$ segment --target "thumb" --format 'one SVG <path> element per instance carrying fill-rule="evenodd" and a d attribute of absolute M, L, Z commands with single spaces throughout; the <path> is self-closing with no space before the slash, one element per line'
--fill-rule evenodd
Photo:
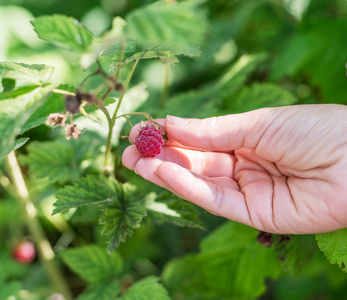
<path fill-rule="evenodd" d="M 203 119 L 185 119 L 168 115 L 165 120 L 165 127 L 169 137 L 186 147 L 191 148 L 209 151 L 221 151 L 234 150 L 242 148 L 255 149 L 260 139 L 266 130 L 276 118 L 279 114 L 278 108 L 265 108 L 244 113 L 228 115 Z"/>

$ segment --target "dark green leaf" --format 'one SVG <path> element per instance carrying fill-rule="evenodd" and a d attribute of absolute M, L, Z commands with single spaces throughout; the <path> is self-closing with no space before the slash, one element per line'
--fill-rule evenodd
<path fill-rule="evenodd" d="M 92 141 L 82 135 L 79 140 L 72 140 L 68 141 L 65 139 L 55 141 L 37 142 L 31 143 L 28 147 L 28 155 L 20 157 L 20 161 L 24 164 L 28 165 L 30 172 L 39 178 L 47 178 L 49 181 L 63 183 L 77 180 L 82 174 L 84 170 L 88 165 L 82 166 L 82 162 L 93 157 L 97 156 L 99 149 L 97 140 Z"/>
<path fill-rule="evenodd" d="M 2 81 L 3 92 L 12 92 L 10 91 L 14 90 L 16 82 L 14 79 L 8 78 L 3 78 Z"/>
<path fill-rule="evenodd" d="M 320 250 L 324 252 L 325 255 L 331 264 L 337 264 L 343 271 L 347 272 L 346 268 L 347 262 L 347 229 L 342 229 L 337 231 L 326 233 L 321 234 L 317 234 L 316 237 Z"/>
<path fill-rule="evenodd" d="M 107 178 L 101 175 L 98 176 L 94 175 L 90 175 L 75 182 L 73 186 L 67 186 L 61 189 L 59 189 L 56 195 L 58 200 L 54 204 L 55 208 L 53 214 L 61 212 L 68 209 L 94 204 L 103 203 L 113 203 L 117 199 L 121 197 L 123 193 L 121 185 L 115 180 L 111 178 Z"/>
<path fill-rule="evenodd" d="M 127 16 L 126 20 L 128 24 L 126 28 L 126 32 L 127 36 L 145 46 L 149 44 L 154 46 L 158 45 L 167 47 L 167 50 L 171 50 L 176 54 L 183 54 L 193 56 L 199 54 L 198 46 L 200 46 L 204 38 L 206 27 L 206 18 L 204 12 L 196 6 L 198 3 L 195 1 L 187 1 L 172 5 L 168 5 L 158 2 L 144 8 L 140 8 L 132 12 Z"/>
<path fill-rule="evenodd" d="M 88 30 L 74 18 L 62 15 L 58 15 L 46 16 L 42 16 L 35 19 L 32 23 L 36 32 L 40 38 L 49 42 L 70 50 L 75 51 L 81 53 L 85 52 L 91 44 L 94 38 L 92 33 Z"/>
<path fill-rule="evenodd" d="M 275 106 L 292 105 L 297 101 L 293 95 L 277 86 L 270 83 L 258 84 L 257 83 L 252 86 L 243 88 L 238 95 L 234 99 L 230 99 L 227 104 L 229 111 L 233 113 L 239 113 L 248 111 L 264 107 L 271 107 Z"/>
<path fill-rule="evenodd" d="M 102 233 L 107 239 L 108 248 L 109 252 L 113 252 L 114 248 L 119 246 L 120 242 L 124 242 L 127 236 L 132 236 L 134 228 L 139 225 L 146 213 L 143 199 L 139 196 L 135 187 L 127 183 L 123 184 L 123 185 L 123 197 L 118 199 L 104 209 L 99 222 L 103 225 Z"/>
<path fill-rule="evenodd" d="M 230 99 L 233 95 L 241 89 L 251 72 L 256 68 L 259 63 L 263 62 L 266 56 L 262 54 L 256 55 L 244 55 L 239 60 L 232 64 L 222 76 L 214 82 L 204 86 L 198 90 L 186 92 L 173 97 L 168 100 L 165 109 L 156 112 L 161 115 L 170 114 L 185 117 L 193 117 L 200 118 L 209 117 L 218 114 L 218 107 L 224 98 Z"/>
<path fill-rule="evenodd" d="M 149 194 L 146 198 L 146 205 L 147 213 L 154 223 L 161 224 L 167 222 L 174 224 L 177 226 L 186 227 L 184 226 L 195 228 L 204 229 L 205 227 L 204 223 L 199 219 L 199 213 L 195 206 L 184 200 L 179 198 L 168 192 L 165 192 L 158 196 L 154 193 Z"/>
<path fill-rule="evenodd" d="M 110 281 L 103 282 L 96 284 L 90 285 L 83 293 L 78 296 L 77 300 L 105 300 L 116 299 L 116 297 L 121 291 L 121 287 L 119 282 L 115 280 L 108 280 Z"/>
<path fill-rule="evenodd" d="M 25 94 L 21 94 L 14 98 L 2 99 L 0 102 L 0 134 L 1 138 L 0 143 L 0 158 L 6 156 L 16 145 L 14 143 L 15 137 L 21 132 L 21 128 L 36 110 L 39 107 L 44 104 L 44 103 L 50 94 L 54 86 L 49 85 L 44 87 L 38 87 L 30 92 Z"/>
<path fill-rule="evenodd" d="M 43 65 L 34 64 L 30 65 L 21 63 L 7 62 L 0 62 L 0 77 L 10 79 L 16 80 L 20 80 L 37 85 L 46 84 L 50 79 L 55 68 L 49 66 Z"/>
<path fill-rule="evenodd" d="M 76 248 L 72 248 L 59 253 L 63 260 L 69 267 L 72 270 L 85 280 L 90 283 L 102 283 L 120 274 L 123 268 L 123 262 L 121 256 L 116 252 L 111 253 L 113 254 L 108 254 L 106 250 L 96 245 L 89 245 L 84 247 Z"/>
<path fill-rule="evenodd" d="M 115 299 L 122 300 L 149 300 L 147 299 L 156 300 L 170 300 L 168 293 L 162 285 L 158 282 L 160 278 L 153 276 L 149 276 L 137 282 L 129 288 L 123 296 Z"/>

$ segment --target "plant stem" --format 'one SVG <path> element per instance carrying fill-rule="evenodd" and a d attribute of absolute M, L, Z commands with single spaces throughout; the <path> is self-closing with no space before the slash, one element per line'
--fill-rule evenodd
<path fill-rule="evenodd" d="M 120 107 L 121 104 L 127 89 L 132 76 L 137 65 L 139 60 L 137 58 L 134 63 L 131 70 L 128 75 L 125 82 L 124 86 L 124 90 L 120 95 L 116 108 L 110 120 L 108 118 L 109 127 L 107 139 L 106 143 L 105 164 L 105 171 L 110 174 L 113 170 L 111 163 L 111 150 L 112 146 L 111 141 L 112 139 L 113 129 L 115 125 L 117 117 Z"/>
<path fill-rule="evenodd" d="M 75 93 L 64 90 L 58 89 L 53 89 L 53 93 L 61 94 L 63 95 L 76 96 L 76 95 Z"/>
<path fill-rule="evenodd" d="M 60 270 L 57 266 L 54 260 L 55 255 L 51 246 L 45 235 L 42 227 L 37 218 L 37 211 L 31 199 L 16 157 L 14 152 L 12 151 L 6 158 L 11 179 L 18 195 L 18 199 L 24 208 L 25 217 L 29 232 L 32 236 L 38 251 L 39 256 L 55 289 L 65 297 L 65 300 L 72 300 L 73 298 L 69 289 Z"/>
<path fill-rule="evenodd" d="M 165 108 L 165 107 L 169 92 L 170 76 L 170 67 L 169 63 L 163 63 L 164 67 L 164 78 L 162 95 L 161 100 L 160 106 L 161 108 Z"/>

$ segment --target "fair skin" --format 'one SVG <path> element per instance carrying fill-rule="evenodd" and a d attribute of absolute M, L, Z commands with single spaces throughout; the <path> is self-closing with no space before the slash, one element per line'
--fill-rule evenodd
<path fill-rule="evenodd" d="M 308 234 L 328 232 L 347 227 L 347 107 L 338 105 L 307 105 L 276 108 L 266 108 L 245 113 L 205 119 L 182 119 L 170 116 L 155 121 L 165 127 L 169 140 L 159 155 L 153 158 L 142 157 L 133 144 L 124 150 L 122 160 L 125 167 L 135 171 L 138 175 L 207 210 L 212 213 L 253 227 L 263 231 L 280 234 Z M 133 142 L 140 128 L 138 123 L 131 131 L 129 140 Z"/>

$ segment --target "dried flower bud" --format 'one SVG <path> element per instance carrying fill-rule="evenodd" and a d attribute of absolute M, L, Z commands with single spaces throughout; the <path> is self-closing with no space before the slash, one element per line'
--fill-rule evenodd
<path fill-rule="evenodd" d="M 114 85 L 114 89 L 119 92 L 122 93 L 125 91 L 124 87 L 122 83 L 116 82 Z"/>
<path fill-rule="evenodd" d="M 57 113 L 52 113 L 47 117 L 46 124 L 47 125 L 52 125 L 53 123 L 53 127 L 62 126 L 60 127 L 65 127 L 66 117 L 66 115 L 65 114 Z"/>
<path fill-rule="evenodd" d="M 273 235 L 271 233 L 263 232 L 261 231 L 258 236 L 257 239 L 264 247 L 270 247 L 272 245 L 273 241 Z"/>
<path fill-rule="evenodd" d="M 66 132 L 66 139 L 69 140 L 70 140 L 72 136 L 73 139 L 78 139 L 79 137 L 83 132 L 84 131 L 80 131 L 77 127 L 77 124 L 73 124 L 73 125 L 66 124 L 65 128 Z"/>
<path fill-rule="evenodd" d="M 65 96 L 65 103 L 66 111 L 71 113 L 74 114 L 79 112 L 79 108 L 81 104 L 82 100 L 79 94 L 76 94 L 76 96 L 72 96 L 72 95 Z"/>

